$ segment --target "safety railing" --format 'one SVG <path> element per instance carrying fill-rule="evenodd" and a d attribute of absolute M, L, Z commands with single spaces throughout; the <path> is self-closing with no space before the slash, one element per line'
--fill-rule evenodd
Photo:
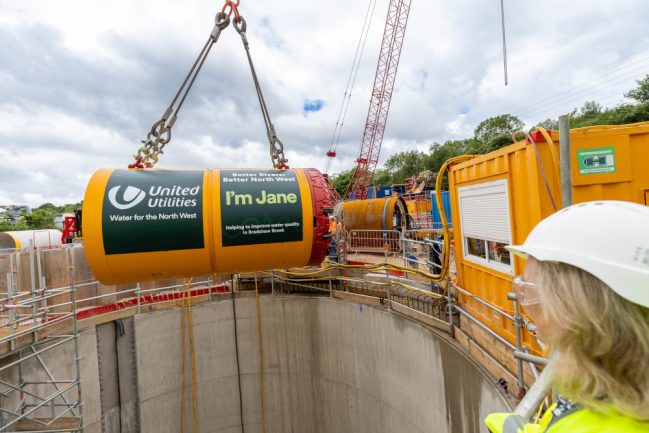
<path fill-rule="evenodd" d="M 406 201 L 411 200 L 430 200 L 432 195 L 433 191 L 421 191 L 423 192 L 415 193 L 405 193 L 399 195 Z"/>
<path fill-rule="evenodd" d="M 431 212 L 418 212 L 409 214 L 411 219 L 411 225 L 413 229 L 430 229 L 434 228 L 434 224 Z"/>
<path fill-rule="evenodd" d="M 510 313 L 464 289 L 455 283 L 456 279 L 454 267 L 451 266 L 449 276 L 444 282 L 434 285 L 430 290 L 439 293 L 445 293 L 444 287 L 449 287 L 455 292 L 456 296 L 451 296 L 451 291 L 446 292 L 448 298 L 446 304 L 448 309 L 455 315 L 477 326 L 511 352 L 512 356 L 516 361 L 516 368 L 514 372 L 517 380 L 518 394 L 522 396 L 525 389 L 524 364 L 528 366 L 533 378 L 539 378 L 538 364 L 542 366 L 548 363 L 546 359 L 530 354 L 531 349 L 523 344 L 522 331 L 527 330 L 532 334 L 539 345 L 543 349 L 543 342 L 535 336 L 536 332 L 536 326 L 529 322 L 521 312 L 519 304 L 514 294 L 510 293 L 509 298 L 513 304 L 513 313 Z M 401 256 L 404 266 L 432 274 L 438 274 L 441 269 L 442 241 L 442 230 L 432 229 L 416 229 L 406 231 L 400 234 Z M 514 325 L 516 338 L 513 343 L 506 339 L 493 329 L 489 323 L 485 323 L 479 318 L 471 314 L 460 301 L 460 297 L 469 297 L 474 301 L 485 307 Z M 349 257 L 354 260 L 354 255 Z"/>
<path fill-rule="evenodd" d="M 459 300 L 449 303 L 450 309 L 477 326 L 501 345 L 508 349 L 516 362 L 515 372 L 519 397 L 524 396 L 526 391 L 524 372 L 524 365 L 527 364 L 531 373 L 536 381 L 540 376 L 538 366 L 547 366 L 548 360 L 531 354 L 530 348 L 523 345 L 522 332 L 526 328 L 534 337 L 536 343 L 543 349 L 545 344 L 536 336 L 536 326 L 527 320 L 525 316 L 521 313 L 519 301 L 513 292 L 508 294 L 508 299 L 513 302 L 514 307 L 512 315 L 507 312 L 452 282 L 456 279 L 451 275 L 450 287 L 459 295 L 469 297 L 474 301 L 484 306 L 497 315 L 503 317 L 515 326 L 515 342 L 512 343 L 500 335 L 489 325 L 467 311 Z M 473 338 L 470 334 L 469 338 Z"/>
<path fill-rule="evenodd" d="M 439 232 L 435 230 L 412 230 L 405 233 L 402 242 L 403 260 L 405 265 L 419 269 L 424 269 L 433 274 L 438 274 L 441 270 L 441 259 L 442 243 L 439 237 Z"/>
<path fill-rule="evenodd" d="M 347 254 L 376 254 L 388 256 L 400 256 L 402 253 L 402 246 L 400 240 L 400 233 L 396 230 L 351 230 L 344 233 Z"/>

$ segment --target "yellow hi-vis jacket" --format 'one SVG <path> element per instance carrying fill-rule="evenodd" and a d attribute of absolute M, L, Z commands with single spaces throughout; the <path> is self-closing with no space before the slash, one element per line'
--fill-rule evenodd
<path fill-rule="evenodd" d="M 539 424 L 529 424 L 520 415 L 509 413 L 497 413 L 489 415 L 485 420 L 487 426 L 492 433 L 649 433 L 649 423 L 643 423 L 613 411 L 609 413 L 597 413 L 568 402 L 560 398 L 558 403 L 554 404 L 544 415 Z"/>

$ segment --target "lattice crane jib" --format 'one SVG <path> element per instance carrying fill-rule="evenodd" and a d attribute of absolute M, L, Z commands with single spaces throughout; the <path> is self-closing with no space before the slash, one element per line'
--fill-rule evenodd
<path fill-rule="evenodd" d="M 345 193 L 345 198 L 351 198 L 362 199 L 367 198 L 368 190 L 372 183 L 375 170 L 379 160 L 380 150 L 383 139 L 402 48 L 411 4 L 411 0 L 390 0 L 379 58 L 377 66 L 372 94 L 359 155 L 354 173 Z"/>

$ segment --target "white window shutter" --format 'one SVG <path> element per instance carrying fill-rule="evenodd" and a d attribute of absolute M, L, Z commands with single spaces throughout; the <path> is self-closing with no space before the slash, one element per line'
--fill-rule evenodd
<path fill-rule="evenodd" d="M 461 226 L 463 236 L 511 244 L 511 233 L 510 210 L 507 183 L 507 179 L 501 179 L 471 185 L 458 188 L 459 205 Z"/>

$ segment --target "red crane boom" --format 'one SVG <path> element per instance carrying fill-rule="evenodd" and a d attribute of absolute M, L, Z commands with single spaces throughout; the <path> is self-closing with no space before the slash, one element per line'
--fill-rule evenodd
<path fill-rule="evenodd" d="M 378 161 L 386 125 L 393 90 L 395 82 L 410 9 L 411 0 L 390 0 L 383 37 L 368 114 L 357 164 L 344 196 L 345 198 L 366 199 L 368 194 L 368 189 L 371 185 Z"/>

